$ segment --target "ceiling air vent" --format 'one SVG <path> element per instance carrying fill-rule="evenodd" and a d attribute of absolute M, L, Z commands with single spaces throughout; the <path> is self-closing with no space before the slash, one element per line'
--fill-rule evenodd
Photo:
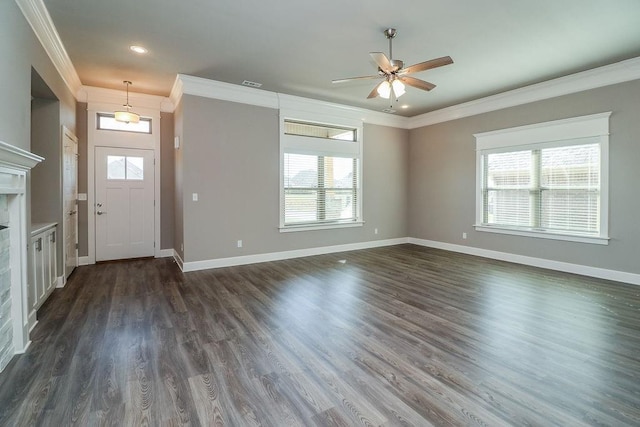
<path fill-rule="evenodd" d="M 387 109 L 383 109 L 382 112 L 393 114 L 397 111 L 391 108 L 385 108 Z"/>
<path fill-rule="evenodd" d="M 260 83 L 254 82 L 246 80 L 245 79 L 242 83 L 242 85 L 255 88 L 259 88 L 263 85 Z"/>

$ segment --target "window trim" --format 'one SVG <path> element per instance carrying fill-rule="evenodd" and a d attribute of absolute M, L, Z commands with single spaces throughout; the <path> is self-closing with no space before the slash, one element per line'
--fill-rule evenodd
<path fill-rule="evenodd" d="M 132 130 L 120 129 L 113 129 L 102 127 L 100 126 L 102 117 L 110 118 L 115 119 L 115 113 L 101 112 L 96 112 L 96 130 L 100 131 L 117 132 L 124 132 L 134 134 L 151 135 L 153 132 L 153 119 L 149 117 L 140 117 L 140 121 L 149 122 L 149 131 L 145 132 Z"/>
<path fill-rule="evenodd" d="M 475 134 L 476 144 L 476 214 L 474 227 L 476 231 L 548 239 L 594 244 L 607 245 L 609 241 L 608 219 L 609 205 L 609 119 L 611 111 L 597 114 L 547 122 Z M 483 165 L 482 160 L 484 154 L 525 150 L 533 148 L 539 149 L 574 145 L 571 140 L 591 138 L 600 145 L 600 210 L 599 235 L 584 234 L 577 232 L 553 232 L 546 230 L 539 231 L 530 229 L 500 225 L 483 224 L 483 200 L 482 189 Z"/>
<path fill-rule="evenodd" d="M 350 118 L 338 117 L 320 113 L 280 109 L 279 122 L 280 149 L 279 154 L 279 224 L 278 228 L 281 233 L 288 232 L 308 231 L 356 227 L 360 227 L 364 225 L 362 206 L 363 208 L 363 155 L 362 151 L 363 139 L 363 128 L 362 121 Z M 341 220 L 300 224 L 285 225 L 285 199 L 284 176 L 284 153 L 340 157 L 340 154 L 349 157 L 358 159 L 358 180 L 357 217 L 355 221 L 347 221 Z M 294 135 L 285 133 L 285 121 L 299 122 L 327 127 L 355 129 L 356 141 L 327 139 L 309 136 Z"/>

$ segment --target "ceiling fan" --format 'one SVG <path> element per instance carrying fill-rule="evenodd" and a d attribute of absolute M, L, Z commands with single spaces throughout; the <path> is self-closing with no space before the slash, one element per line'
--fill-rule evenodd
<path fill-rule="evenodd" d="M 393 95 L 396 99 L 405 93 L 405 84 L 422 90 L 429 91 L 436 87 L 435 84 L 409 76 L 408 74 L 419 72 L 454 63 L 451 57 L 447 56 L 415 64 L 405 68 L 404 61 L 393 59 L 392 50 L 392 40 L 397 34 L 396 29 L 389 28 L 384 30 L 385 35 L 389 41 L 389 58 L 383 52 L 371 52 L 370 56 L 378 66 L 378 74 L 373 75 L 332 80 L 332 83 L 340 83 L 366 79 L 383 78 L 385 79 L 373 89 L 369 94 L 367 98 L 373 98 L 379 96 L 388 99 Z"/>

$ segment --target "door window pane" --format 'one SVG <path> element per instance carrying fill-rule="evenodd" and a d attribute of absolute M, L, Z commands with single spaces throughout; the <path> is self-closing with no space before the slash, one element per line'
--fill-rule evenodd
<path fill-rule="evenodd" d="M 142 157 L 127 157 L 126 160 L 127 165 L 126 172 L 126 180 L 144 180 L 144 162 Z"/>
<path fill-rule="evenodd" d="M 125 156 L 117 156 L 107 155 L 107 179 L 111 180 L 124 179 L 126 178 L 125 165 Z"/>
<path fill-rule="evenodd" d="M 143 157 L 123 156 L 117 156 L 107 155 L 107 180 L 144 180 L 144 161 Z"/>

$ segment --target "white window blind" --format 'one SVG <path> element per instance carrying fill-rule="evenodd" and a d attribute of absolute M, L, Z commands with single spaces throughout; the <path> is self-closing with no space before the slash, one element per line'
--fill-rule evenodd
<path fill-rule="evenodd" d="M 486 177 L 483 187 L 483 225 L 498 225 L 553 232 L 563 232 L 599 235 L 600 179 L 600 145 L 596 143 L 501 153 L 484 154 L 484 169 L 483 173 Z"/>
<path fill-rule="evenodd" d="M 281 194 L 281 230 L 291 230 L 318 227 L 322 228 L 361 223 L 361 201 L 360 172 L 361 168 L 359 130 L 355 128 L 304 122 L 284 119 L 283 124 L 282 140 Z"/>
<path fill-rule="evenodd" d="M 608 119 L 610 112 L 596 115 L 486 133 L 476 135 L 478 147 L 478 201 L 476 229 L 480 231 L 490 231 L 592 243 L 606 243 L 608 236 L 607 214 L 608 208 Z"/>

